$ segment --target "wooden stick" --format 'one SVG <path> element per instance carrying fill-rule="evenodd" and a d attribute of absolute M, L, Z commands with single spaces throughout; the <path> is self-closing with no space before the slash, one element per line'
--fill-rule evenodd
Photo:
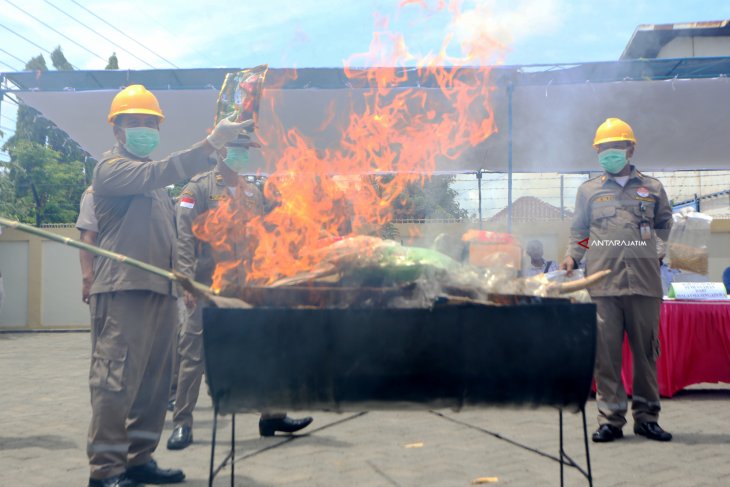
<path fill-rule="evenodd" d="M 64 244 L 73 247 L 90 252 L 97 255 L 111 259 L 117 262 L 132 266 L 173 281 L 179 282 L 178 276 L 172 272 L 132 258 L 130 257 L 91 245 L 66 237 L 61 236 L 36 227 L 20 223 L 20 222 L 0 217 L 0 225 L 12 228 Z M 190 286 L 207 295 L 217 295 L 210 287 L 195 281 L 189 280 Z"/>

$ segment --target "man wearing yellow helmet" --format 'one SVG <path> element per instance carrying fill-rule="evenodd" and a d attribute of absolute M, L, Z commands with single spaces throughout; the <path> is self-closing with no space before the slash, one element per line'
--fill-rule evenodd
<path fill-rule="evenodd" d="M 185 476 L 182 471 L 160 469 L 151 456 L 157 446 L 163 428 L 171 377 L 173 343 L 177 325 L 177 286 L 164 279 L 108 259 L 97 259 L 94 265 L 94 280 L 90 291 L 92 355 L 90 377 L 92 415 L 87 446 L 90 465 L 89 487 L 129 487 L 144 484 L 165 484 L 182 482 Z M 159 142 L 159 124 L 165 119 L 156 97 L 142 85 L 131 85 L 114 96 L 108 116 L 117 144 L 101 158 L 94 171 L 93 184 L 95 211 L 98 222 L 97 244 L 102 248 L 123 254 L 162 268 L 174 268 L 176 233 L 174 219 L 174 207 L 165 187 L 210 168 L 209 155 L 234 140 L 252 121 L 236 123 L 229 119 L 222 120 L 207 138 L 189 148 L 159 160 L 148 158 Z"/>
<path fill-rule="evenodd" d="M 571 272 L 585 255 L 587 276 L 608 267 L 613 273 L 589 290 L 597 309 L 596 379 L 599 429 L 592 436 L 593 442 L 608 442 L 622 438 L 628 403 L 622 380 L 622 347 L 625 332 L 628 336 L 634 363 L 632 414 L 634 421 L 634 433 L 658 441 L 670 441 L 673 436 L 658 425 L 660 402 L 656 370 L 656 359 L 659 353 L 658 330 L 662 290 L 656 237 L 666 240 L 672 223 L 672 213 L 665 190 L 658 180 L 640 173 L 629 161 L 634 153 L 636 139 L 630 125 L 617 118 L 609 118 L 597 128 L 593 145 L 604 173 L 582 184 L 577 193 L 569 250 L 561 268 Z"/>

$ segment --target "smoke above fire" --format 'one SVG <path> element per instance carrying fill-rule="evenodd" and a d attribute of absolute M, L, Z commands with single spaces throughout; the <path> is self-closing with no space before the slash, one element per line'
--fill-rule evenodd
<path fill-rule="evenodd" d="M 320 148 L 301 131 L 273 123 L 256 131 L 262 154 L 272 171 L 263 188 L 264 196 L 272 208 L 264 215 L 256 215 L 246 210 L 237 198 L 227 198 L 215 209 L 200 216 L 194 227 L 195 236 L 212 245 L 218 262 L 213 279 L 213 289 L 225 289 L 243 268 L 248 284 L 265 284 L 306 271 L 318 264 L 322 248 L 341 238 L 353 235 L 376 235 L 381 227 L 392 219 L 392 208 L 410 184 L 423 183 L 434 170 L 439 158 L 456 158 L 465 151 L 480 144 L 496 131 L 490 101 L 490 66 L 500 62 L 507 47 L 505 40 L 498 38 L 499 29 L 490 28 L 489 1 L 462 10 L 460 2 L 403 0 L 401 10 L 416 9 L 426 17 L 434 12 L 446 13 L 450 18 L 439 50 L 418 56 L 410 52 L 405 36 L 390 30 L 388 17 L 376 17 L 376 25 L 368 51 L 354 54 L 343 63 L 350 109 L 345 117 L 331 104 L 322 107 L 325 122 L 316 130 L 335 130 L 339 135 L 338 144 Z M 282 98 L 265 95 L 262 101 L 274 115 Z M 277 86 L 266 86 L 264 90 L 277 90 Z"/>

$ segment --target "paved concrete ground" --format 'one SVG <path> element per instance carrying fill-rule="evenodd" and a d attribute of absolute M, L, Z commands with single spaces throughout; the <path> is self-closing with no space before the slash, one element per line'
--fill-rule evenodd
<path fill-rule="evenodd" d="M 551 409 L 529 410 L 488 409 L 456 413 L 450 411 L 424 412 L 372 412 L 365 414 L 335 414 L 312 412 L 316 421 L 308 430 L 308 435 L 295 438 L 259 438 L 256 414 L 237 415 L 237 441 L 236 486 L 467 486 L 478 477 L 498 477 L 497 485 L 523 486 L 559 485 L 558 463 L 543 454 L 556 456 L 558 447 L 557 412 Z M 86 486 L 88 475 L 84 440 L 90 412 L 87 382 L 90 346 L 88 333 L 39 333 L 35 334 L 0 334 L 0 486 Z M 730 486 L 730 385 L 706 386 L 701 389 L 695 387 L 663 402 L 662 425 L 675 434 L 675 441 L 662 445 L 634 436 L 628 426 L 625 440 L 605 445 L 590 445 L 596 486 Z M 196 413 L 195 444 L 179 453 L 165 450 L 164 443 L 171 430 L 169 421 L 156 457 L 162 467 L 183 467 L 187 475 L 186 486 L 207 486 L 212 419 L 211 404 L 204 392 Z M 580 415 L 566 414 L 566 449 L 579 463 L 584 464 Z M 566 469 L 566 485 L 587 485 L 574 469 Z M 230 440 L 230 417 L 222 418 L 219 438 Z M 590 431 L 596 429 L 595 403 L 588 403 Z M 229 485 L 227 467 L 214 485 Z M 529 451 L 527 445 L 543 453 Z"/>

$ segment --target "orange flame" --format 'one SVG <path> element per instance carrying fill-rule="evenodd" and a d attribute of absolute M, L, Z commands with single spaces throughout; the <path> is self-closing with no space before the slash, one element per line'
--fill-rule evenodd
<path fill-rule="evenodd" d="M 310 269 L 318 263 L 318 250 L 336 239 L 347 235 L 372 233 L 392 219 L 392 208 L 410 183 L 422 183 L 435 168 L 438 158 L 458 158 L 463 151 L 482 142 L 496 130 L 491 112 L 488 62 L 493 62 L 505 46 L 483 34 L 476 40 L 462 40 L 460 44 L 464 57 L 450 57 L 447 52 L 453 38 L 447 36 L 438 52 L 419 60 L 409 52 L 404 37 L 389 31 L 374 32 L 369 51 L 352 56 L 345 64 L 344 72 L 353 88 L 349 96 L 353 109 L 344 127 L 337 127 L 342 134 L 338 146 L 321 150 L 297 129 L 285 130 L 278 120 L 259 135 L 264 158 L 274 170 L 264 186 L 264 197 L 276 205 L 267 215 L 253 216 L 236 208 L 232 203 L 222 204 L 195 225 L 195 235 L 233 258 L 218 262 L 213 287 L 218 290 L 225 285 L 236 268 L 245 269 L 248 283 L 268 283 Z M 460 15 L 459 3 L 440 0 L 435 8 L 448 11 L 454 20 Z M 337 123 L 333 105 L 329 107 L 322 130 Z M 232 244 L 246 240 L 247 255 L 236 255 Z M 401 6 L 427 6 L 425 0 L 403 0 Z M 378 25 L 387 26 L 388 22 L 378 18 Z M 272 96 L 271 112 L 277 114 Z"/>

